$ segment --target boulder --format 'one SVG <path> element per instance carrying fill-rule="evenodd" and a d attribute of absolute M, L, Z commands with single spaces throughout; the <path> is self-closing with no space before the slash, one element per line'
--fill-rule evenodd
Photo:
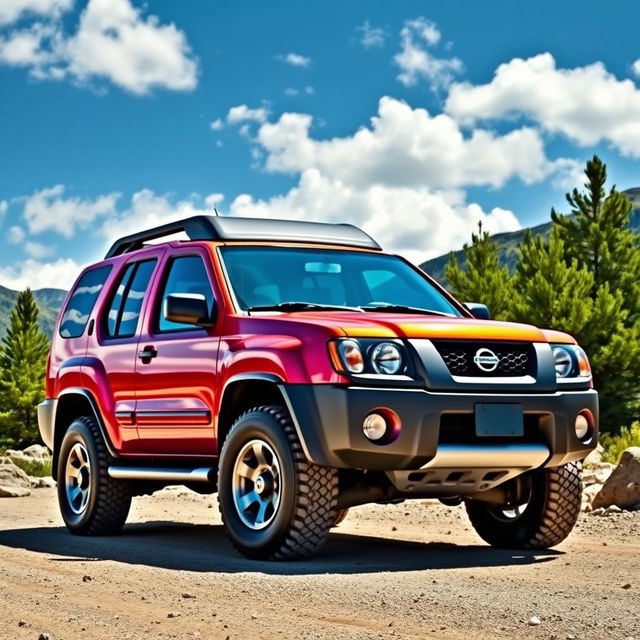
<path fill-rule="evenodd" d="M 624 509 L 633 509 L 640 501 L 640 447 L 630 447 L 623 453 L 619 464 L 603 485 L 601 490 L 595 497 L 592 504 L 594 509 L 614 505 Z"/>
<path fill-rule="evenodd" d="M 23 456 L 25 457 L 37 459 L 49 459 L 51 455 L 47 447 L 39 444 L 35 444 L 25 448 L 22 452 Z"/>
<path fill-rule="evenodd" d="M 54 481 L 52 477 L 38 477 L 28 476 L 31 483 L 32 488 L 51 488 L 56 486 L 56 482 Z"/>
<path fill-rule="evenodd" d="M 7 487 L 21 487 L 27 489 L 31 489 L 31 481 L 24 471 L 12 463 L 0 465 L 0 485 Z"/>
<path fill-rule="evenodd" d="M 18 486 L 5 486 L 0 483 L 0 497 L 28 497 L 31 493 L 30 489 Z"/>

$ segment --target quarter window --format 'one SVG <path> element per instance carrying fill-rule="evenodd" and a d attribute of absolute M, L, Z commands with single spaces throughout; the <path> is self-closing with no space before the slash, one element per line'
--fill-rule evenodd
<path fill-rule="evenodd" d="M 130 264 L 126 267 L 115 291 L 108 313 L 106 324 L 106 334 L 110 337 L 130 337 L 135 335 L 144 299 L 156 264 L 156 260 L 150 260 Z"/>
<path fill-rule="evenodd" d="M 164 317 L 163 308 L 166 297 L 171 294 L 200 294 L 204 296 L 209 310 L 211 312 L 214 299 L 213 293 L 205 265 L 201 257 L 197 256 L 181 256 L 173 259 L 169 264 L 164 287 L 159 302 L 157 313 L 157 329 L 161 332 L 194 329 L 195 325 L 173 322 Z"/>
<path fill-rule="evenodd" d="M 111 270 L 111 266 L 105 266 L 88 271 L 81 277 L 71 295 L 62 317 L 59 332 L 63 338 L 72 338 L 82 336 L 96 301 Z"/>

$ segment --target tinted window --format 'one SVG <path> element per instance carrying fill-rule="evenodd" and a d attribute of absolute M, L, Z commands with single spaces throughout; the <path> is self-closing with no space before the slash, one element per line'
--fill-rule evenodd
<path fill-rule="evenodd" d="M 198 256 L 186 256 L 173 259 L 169 265 L 165 283 L 159 302 L 157 314 L 157 331 L 171 331 L 193 329 L 194 325 L 172 322 L 165 318 L 163 313 L 164 301 L 169 294 L 202 294 L 205 298 L 209 310 L 211 312 L 214 298 L 208 275 L 202 259 Z"/>
<path fill-rule="evenodd" d="M 107 317 L 106 332 L 109 337 L 130 337 L 135 335 L 144 298 L 155 267 L 156 260 L 133 263 L 127 266 L 117 286 Z"/>
<path fill-rule="evenodd" d="M 220 248 L 233 291 L 241 308 L 268 306 L 289 302 L 305 302 L 362 307 L 382 305 L 395 305 L 416 307 L 459 316 L 460 312 L 420 272 L 398 257 L 384 254 L 342 250 L 283 247 L 229 247 Z"/>
<path fill-rule="evenodd" d="M 105 266 L 87 272 L 81 277 L 68 302 L 61 320 L 59 334 L 64 338 L 78 337 L 82 335 L 99 294 L 111 270 L 111 266 Z"/>

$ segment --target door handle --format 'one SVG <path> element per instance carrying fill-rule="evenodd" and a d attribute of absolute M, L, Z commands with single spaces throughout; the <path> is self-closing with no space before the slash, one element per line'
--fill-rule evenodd
<path fill-rule="evenodd" d="M 158 353 L 154 346 L 148 346 L 138 352 L 138 356 L 144 364 L 148 364 L 153 358 L 157 357 Z"/>

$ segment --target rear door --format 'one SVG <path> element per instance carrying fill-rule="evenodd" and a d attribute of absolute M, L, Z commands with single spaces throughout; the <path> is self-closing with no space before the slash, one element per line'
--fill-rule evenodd
<path fill-rule="evenodd" d="M 92 325 L 88 341 L 86 358 L 87 366 L 83 366 L 83 374 L 92 378 L 91 386 L 100 399 L 107 418 L 115 421 L 117 440 L 114 444 L 125 453 L 135 448 L 138 437 L 134 422 L 135 400 L 135 369 L 137 358 L 138 332 L 141 323 L 145 300 L 162 254 L 162 250 L 150 250 L 122 265 L 113 280 L 97 321 Z"/>
<path fill-rule="evenodd" d="M 205 329 L 191 325 L 171 322 L 163 316 L 163 301 L 169 294 L 196 293 L 204 295 L 211 310 L 218 304 L 219 299 L 208 254 L 203 250 L 196 247 L 170 251 L 163 262 L 161 275 L 156 282 L 140 336 L 136 366 L 136 420 L 141 450 L 147 453 L 170 455 L 191 455 L 206 456 L 216 454 L 213 421 L 216 387 L 216 363 L 219 339 L 214 329 Z"/>

